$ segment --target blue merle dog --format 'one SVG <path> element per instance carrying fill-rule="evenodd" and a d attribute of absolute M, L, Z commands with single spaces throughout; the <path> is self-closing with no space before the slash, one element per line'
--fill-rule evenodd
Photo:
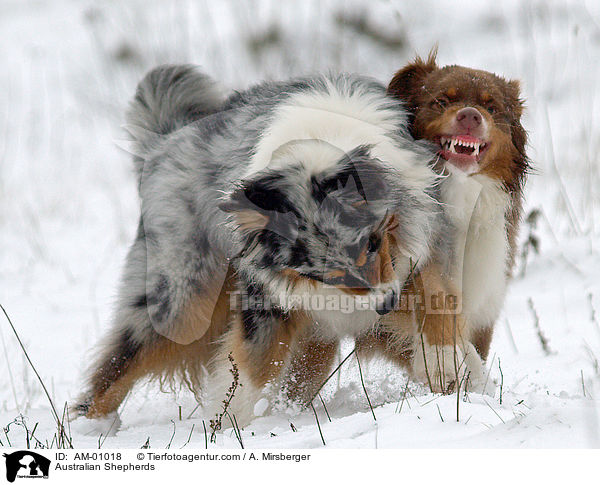
<path fill-rule="evenodd" d="M 318 75 L 281 82 L 266 82 L 225 97 L 217 83 L 191 66 L 161 66 L 150 72 L 140 83 L 127 116 L 128 128 L 134 139 L 133 153 L 141 202 L 141 215 L 136 238 L 126 259 L 113 326 L 100 345 L 98 359 L 91 368 L 88 388 L 74 409 L 88 418 L 116 417 L 116 410 L 135 382 L 143 377 L 180 378 L 206 403 L 208 415 L 216 412 L 231 386 L 233 365 L 238 386 L 228 408 L 242 424 L 251 419 L 271 382 L 285 388 L 290 398 L 307 402 L 329 372 L 341 337 L 360 339 L 377 331 L 379 319 L 396 305 L 408 275 L 426 262 L 443 224 L 437 200 L 437 177 L 430 167 L 433 156 L 428 146 L 413 141 L 407 131 L 407 116 L 400 102 L 386 95 L 386 88 L 371 78 L 347 74 Z M 402 329 L 388 326 L 386 331 L 399 343 Z"/>

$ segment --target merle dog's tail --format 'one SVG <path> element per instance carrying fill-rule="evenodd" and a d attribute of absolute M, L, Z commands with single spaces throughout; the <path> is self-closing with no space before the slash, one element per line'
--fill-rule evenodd
<path fill-rule="evenodd" d="M 199 71 L 197 67 L 192 65 L 162 65 L 151 70 L 138 85 L 136 93 L 126 114 L 127 129 L 133 137 L 134 164 L 139 181 L 143 172 L 144 163 L 155 147 L 159 144 L 162 137 L 190 123 L 219 110 L 225 98 L 222 89 L 213 79 Z"/>

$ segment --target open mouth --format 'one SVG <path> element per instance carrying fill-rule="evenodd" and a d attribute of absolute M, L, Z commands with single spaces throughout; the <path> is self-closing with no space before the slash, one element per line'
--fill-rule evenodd
<path fill-rule="evenodd" d="M 471 168 L 481 160 L 485 152 L 489 147 L 489 143 L 481 139 L 468 135 L 448 135 L 444 136 L 440 136 L 439 141 L 441 147 L 440 154 L 443 158 L 450 162 L 454 165 L 464 170 Z"/>

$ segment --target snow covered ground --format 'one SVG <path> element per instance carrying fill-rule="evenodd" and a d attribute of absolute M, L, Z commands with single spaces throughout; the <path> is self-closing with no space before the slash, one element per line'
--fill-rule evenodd
<path fill-rule="evenodd" d="M 591 0 L 465 1 L 446 0 L 396 1 L 221 2 L 157 1 L 104 2 L 5 0 L 0 5 L 0 229 L 0 302 L 6 309 L 59 410 L 80 392 L 81 372 L 92 347 L 108 324 L 121 264 L 136 227 L 138 204 L 129 155 L 121 148 L 123 110 L 143 72 L 159 62 L 196 62 L 232 88 L 244 87 L 257 80 L 328 69 L 360 71 L 385 81 L 415 53 L 425 54 L 438 41 L 440 64 L 463 64 L 521 79 L 528 107 L 524 123 L 530 134 L 529 153 L 537 170 L 528 182 L 526 212 L 540 210 L 536 227 L 523 224 L 522 241 L 531 233 L 539 240 L 539 255 L 531 249 L 511 287 L 495 336 L 489 361 L 490 379 L 500 384 L 488 395 L 449 396 L 433 395 L 390 365 L 375 360 L 364 367 L 366 388 L 374 408 L 375 420 L 367 403 L 354 360 L 350 359 L 322 393 L 331 421 L 320 402 L 315 407 L 327 447 L 353 448 L 438 447 L 592 447 L 600 446 L 600 202 L 600 82 L 600 4 Z M 161 393 L 155 385 L 140 384 L 123 405 L 121 430 L 113 437 L 87 436 L 71 430 L 74 447 L 125 447 L 205 447 L 202 415 L 190 414 L 197 404 L 188 392 Z M 0 314 L 0 427 L 0 446 L 26 446 L 23 421 L 43 444 L 50 444 L 55 431 L 48 402 L 4 318 Z M 313 411 L 295 412 L 284 410 L 257 419 L 241 432 L 244 446 L 262 448 L 298 448 L 323 446 Z M 223 431 L 210 448 L 241 446 L 231 430 Z"/>

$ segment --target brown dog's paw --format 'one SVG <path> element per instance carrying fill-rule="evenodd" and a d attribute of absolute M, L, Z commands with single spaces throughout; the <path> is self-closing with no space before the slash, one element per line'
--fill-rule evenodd
<path fill-rule="evenodd" d="M 473 345 L 469 343 L 463 346 L 442 345 L 444 346 L 432 345 L 425 342 L 417 345 L 414 353 L 412 369 L 413 377 L 417 380 L 429 386 L 432 392 L 448 394 L 456 391 L 458 381 L 461 388 L 476 392 L 484 392 L 486 378 L 483 364 Z"/>

